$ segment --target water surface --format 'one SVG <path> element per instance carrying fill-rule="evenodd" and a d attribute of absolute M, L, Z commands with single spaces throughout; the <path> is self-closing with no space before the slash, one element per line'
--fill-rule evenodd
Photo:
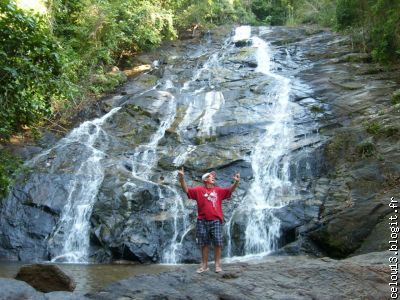
<path fill-rule="evenodd" d="M 83 292 L 84 293 L 97 291 L 103 288 L 113 282 L 133 276 L 145 274 L 154 274 L 163 272 L 173 270 L 179 267 L 178 265 L 169 265 L 153 264 L 149 265 L 129 264 L 54 264 L 61 268 L 61 269 L 75 280 L 77 284 L 75 291 Z M 26 265 L 26 263 L 1 261 L 0 264 L 0 277 L 10 278 L 14 278 L 21 266 Z"/>

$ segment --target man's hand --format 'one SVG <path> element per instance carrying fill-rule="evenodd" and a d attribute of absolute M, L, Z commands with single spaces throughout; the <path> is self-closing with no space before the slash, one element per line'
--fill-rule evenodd
<path fill-rule="evenodd" d="M 184 169 L 182 166 L 181 170 L 178 170 L 178 176 L 180 180 L 183 179 L 184 179 Z"/>
<path fill-rule="evenodd" d="M 233 177 L 233 179 L 237 185 L 240 181 L 240 173 L 238 172 L 237 171 Z"/>
<path fill-rule="evenodd" d="M 188 193 L 188 188 L 184 178 L 184 169 L 182 166 L 181 170 L 178 170 L 178 176 L 179 180 L 182 190 L 186 193 Z"/>
<path fill-rule="evenodd" d="M 238 172 L 237 171 L 233 177 L 234 182 L 233 183 L 230 187 L 231 194 L 232 193 L 233 193 L 239 184 L 240 180 L 240 173 Z"/>

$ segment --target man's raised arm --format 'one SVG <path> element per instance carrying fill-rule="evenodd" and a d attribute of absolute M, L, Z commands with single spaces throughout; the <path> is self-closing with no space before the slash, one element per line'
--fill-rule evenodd
<path fill-rule="evenodd" d="M 184 169 L 183 166 L 181 170 L 178 170 L 178 179 L 180 183 L 182 190 L 186 193 L 188 193 L 188 188 L 184 178 Z"/>
<path fill-rule="evenodd" d="M 233 193 L 239 184 L 240 180 L 240 174 L 238 171 L 234 176 L 233 178 L 234 182 L 230 187 L 230 192 Z"/>

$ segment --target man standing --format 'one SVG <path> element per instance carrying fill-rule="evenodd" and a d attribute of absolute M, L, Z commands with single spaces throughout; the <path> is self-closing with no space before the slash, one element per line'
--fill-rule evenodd
<path fill-rule="evenodd" d="M 233 177 L 234 181 L 230 187 L 226 188 L 215 186 L 216 172 L 205 173 L 202 177 L 203 186 L 199 186 L 192 188 L 188 188 L 184 178 L 184 171 L 182 167 L 178 172 L 179 181 L 183 191 L 187 194 L 189 198 L 197 201 L 198 217 L 197 221 L 196 234 L 197 243 L 201 248 L 202 263 L 200 268 L 197 271 L 197 273 L 202 273 L 209 270 L 208 265 L 208 245 L 213 241 L 214 247 L 215 273 L 222 272 L 221 265 L 222 236 L 223 222 L 222 201 L 231 197 L 232 194 L 240 182 L 240 173 L 237 172 Z"/>

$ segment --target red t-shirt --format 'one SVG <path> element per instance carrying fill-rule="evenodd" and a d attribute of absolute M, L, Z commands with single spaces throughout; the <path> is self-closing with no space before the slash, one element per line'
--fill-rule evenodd
<path fill-rule="evenodd" d="M 187 194 L 189 198 L 197 201 L 198 215 L 198 219 L 213 220 L 219 220 L 223 221 L 222 202 L 223 200 L 231 197 L 231 193 L 230 188 L 224 188 L 217 186 L 211 188 L 207 188 L 204 186 L 198 186 L 193 188 L 188 188 L 188 192 Z"/>

